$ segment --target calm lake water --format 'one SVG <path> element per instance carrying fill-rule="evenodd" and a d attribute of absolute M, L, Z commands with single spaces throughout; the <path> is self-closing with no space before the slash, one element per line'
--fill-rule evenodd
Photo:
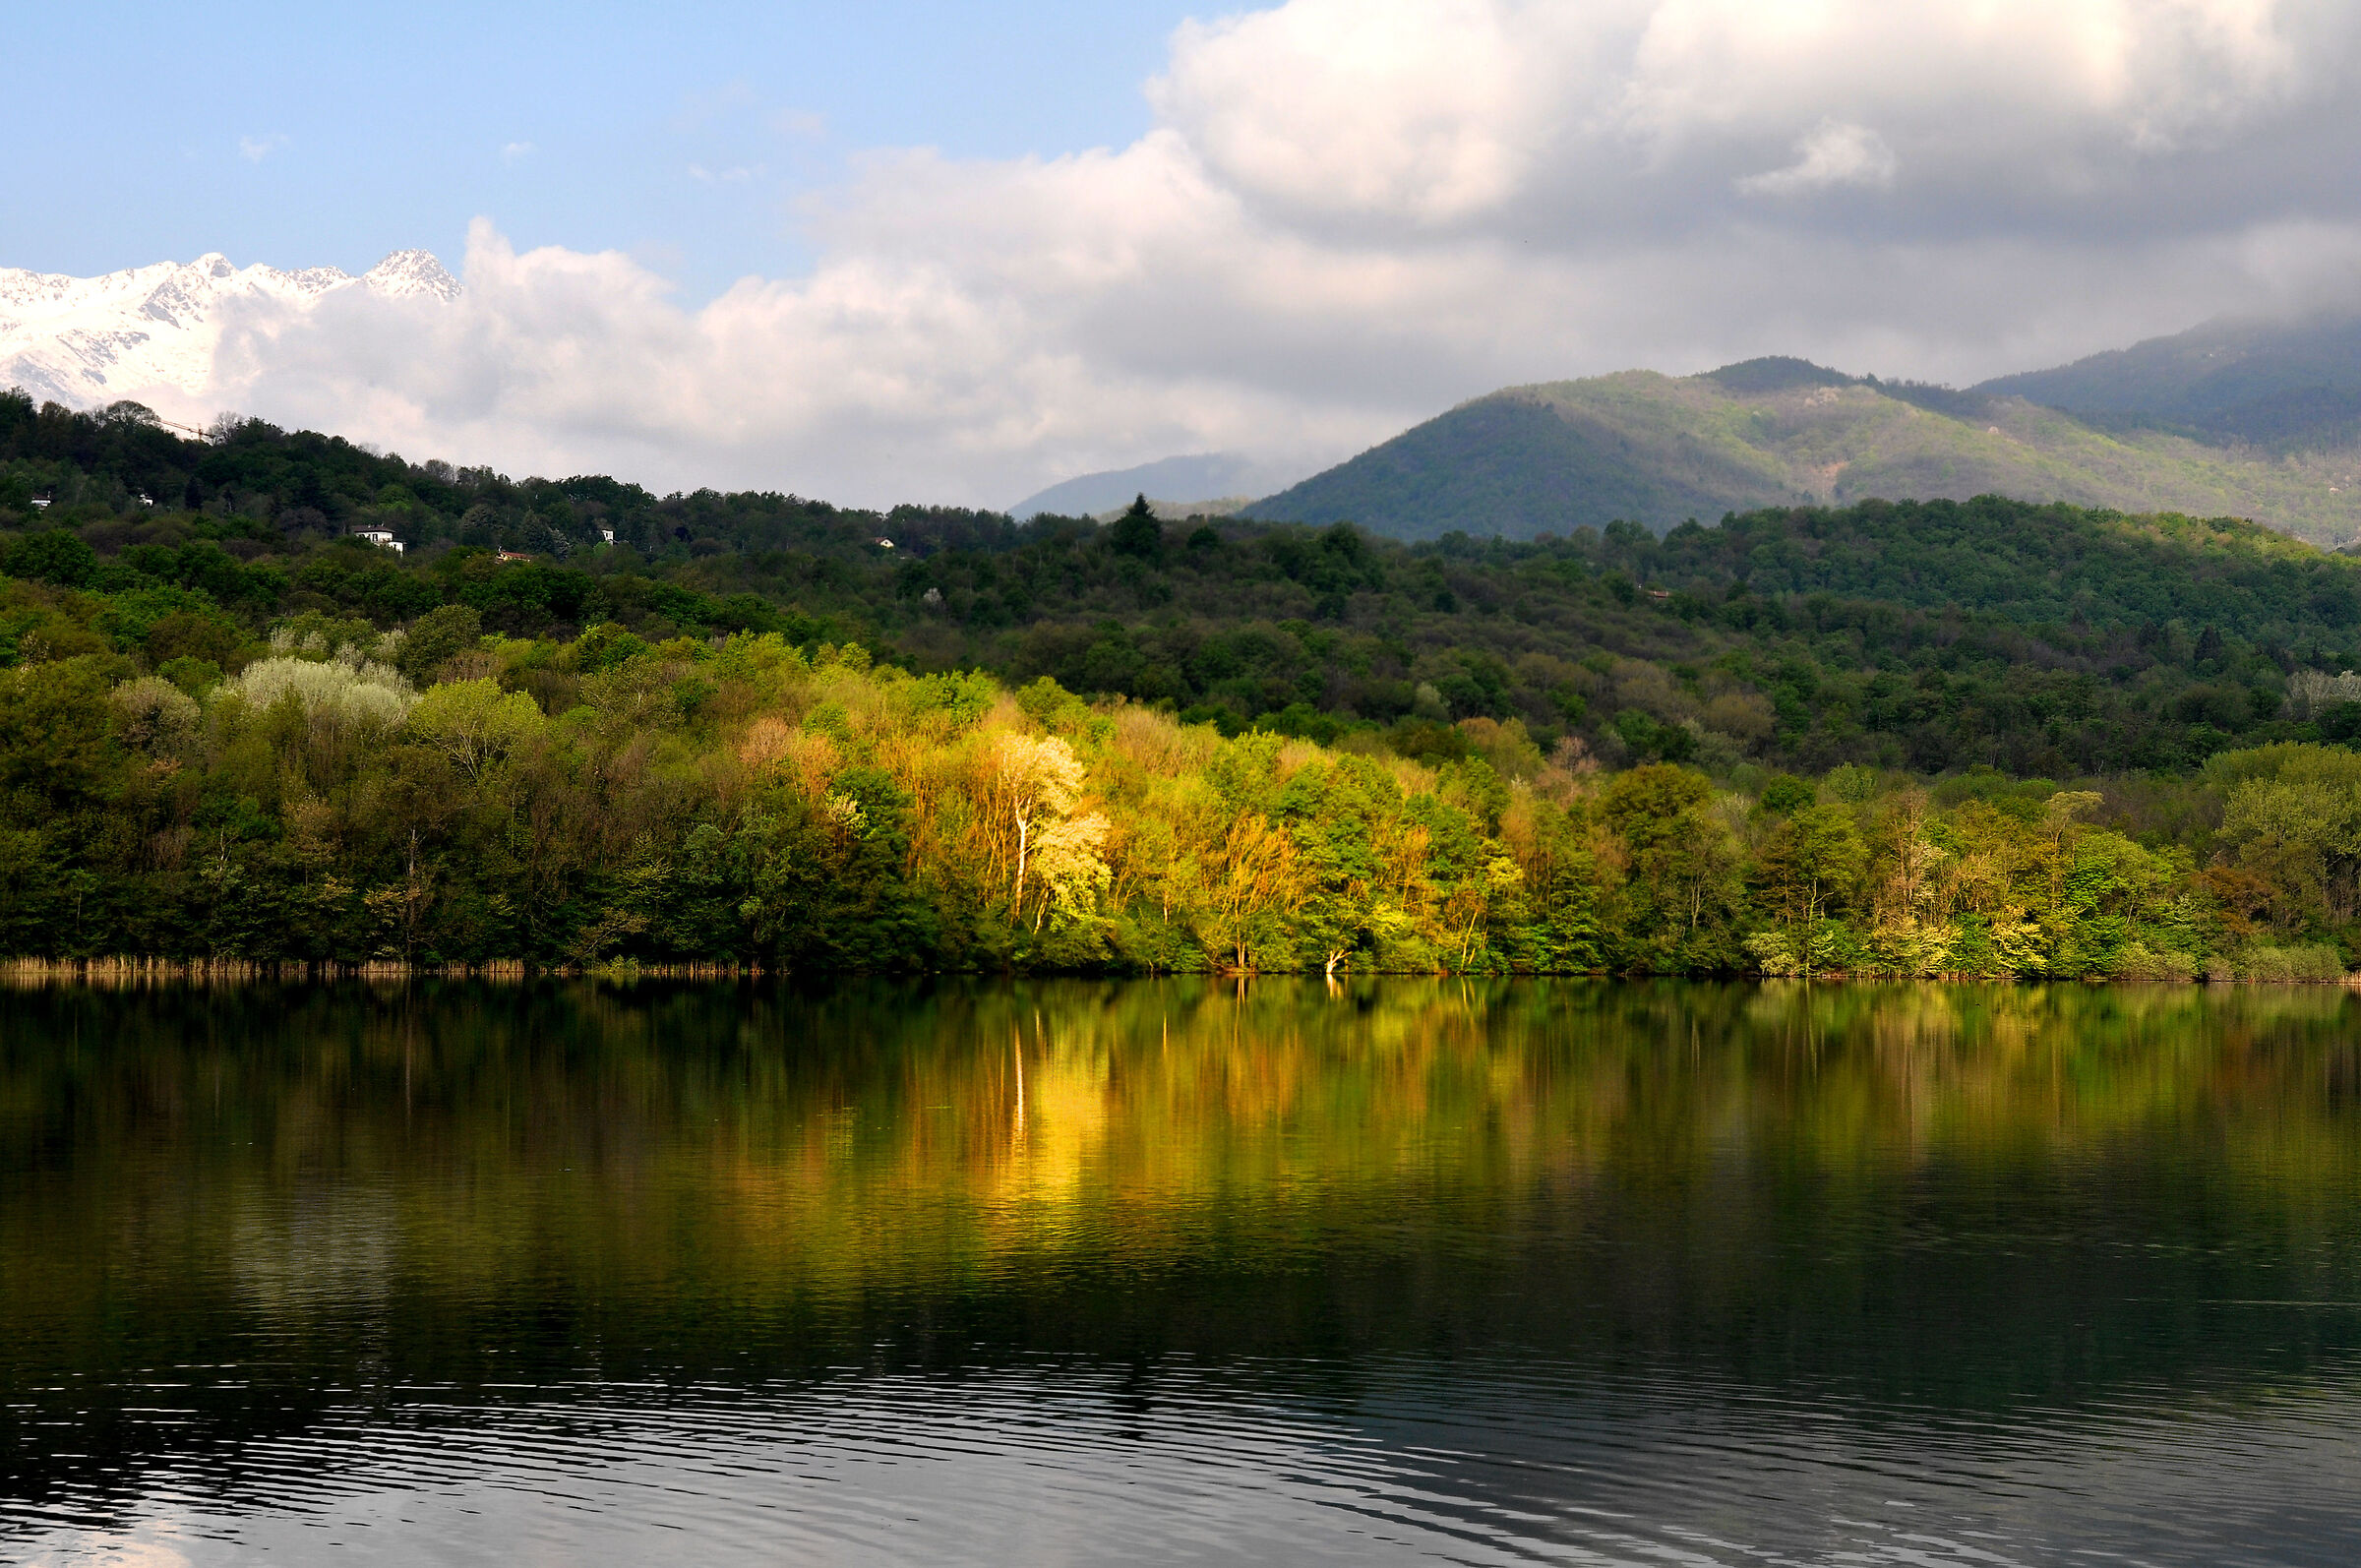
<path fill-rule="evenodd" d="M 617 987 L 595 984 L 0 991 L 0 1561 L 43 1563 L 2338 1563 L 2361 1561 L 2361 1003 L 2340 989 L 1847 987 L 1391 982 Z"/>

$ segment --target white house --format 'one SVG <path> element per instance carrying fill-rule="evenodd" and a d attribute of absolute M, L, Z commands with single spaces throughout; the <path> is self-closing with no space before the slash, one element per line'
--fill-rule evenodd
<path fill-rule="evenodd" d="M 404 544 L 396 538 L 391 530 L 383 527 L 369 527 L 356 530 L 356 536 L 380 548 L 390 549 L 398 554 L 404 551 Z"/>

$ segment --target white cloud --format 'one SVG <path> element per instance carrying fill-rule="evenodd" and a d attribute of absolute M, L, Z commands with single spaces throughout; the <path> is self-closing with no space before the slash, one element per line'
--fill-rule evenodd
<path fill-rule="evenodd" d="M 515 141 L 504 145 L 501 151 L 501 156 L 504 163 L 514 165 L 529 159 L 537 151 L 536 145 L 529 141 Z"/>
<path fill-rule="evenodd" d="M 262 136 L 241 136 L 238 141 L 239 154 L 247 161 L 259 163 L 273 152 L 287 145 L 289 140 L 282 134 L 273 133 Z"/>
<path fill-rule="evenodd" d="M 1478 0 L 1295 0 L 1281 9 L 1181 26 L 1174 39 L 1172 67 L 1149 88 L 1152 101 L 1217 178 L 1242 193 L 1305 211 L 1399 217 L 1415 223 L 1448 222 L 1494 210 L 1522 187 L 1552 140 L 1561 106 L 1586 84 L 1563 79 L 1585 41 L 1544 12 Z"/>
<path fill-rule="evenodd" d="M 806 277 L 745 280 L 700 310 L 681 307 L 653 274 L 621 256 L 512 250 L 488 222 L 471 236 L 464 300 L 444 312 L 342 293 L 308 317 L 253 318 L 226 334 L 218 400 L 372 437 L 404 452 L 546 470 L 611 469 L 661 484 L 762 484 L 853 501 L 1011 499 L 1050 477 L 1194 450 L 1327 459 L 1494 385 L 1644 364 L 1681 372 L 1759 352 L 1794 352 L 1879 373 L 1975 379 L 2175 329 L 2221 310 L 2361 296 L 2361 157 L 2351 8 L 2322 0 L 1293 0 L 1275 9 L 1181 27 L 1149 93 L 1159 124 L 1133 145 L 1056 157 L 956 162 L 930 151 L 874 151 L 803 214 L 818 262 Z"/>
<path fill-rule="evenodd" d="M 1737 188 L 1746 194 L 1781 196 L 1846 186 L 1884 188 L 1893 185 L 1898 166 L 1897 156 L 1878 134 L 1867 127 L 1827 120 L 1797 143 L 1795 161 L 1783 168 L 1738 179 Z"/>

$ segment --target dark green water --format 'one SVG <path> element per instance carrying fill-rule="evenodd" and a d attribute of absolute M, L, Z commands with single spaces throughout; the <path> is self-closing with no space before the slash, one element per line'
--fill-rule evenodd
<path fill-rule="evenodd" d="M 709 988 L 589 985 L 0 992 L 0 1562 L 937 1562 L 2352 1563 L 2361 1550 L 2361 1005 L 2339 989 L 1843 988 L 1386 981 Z"/>

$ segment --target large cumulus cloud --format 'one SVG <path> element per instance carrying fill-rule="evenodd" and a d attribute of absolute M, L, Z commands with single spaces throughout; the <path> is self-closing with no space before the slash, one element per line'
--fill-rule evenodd
<path fill-rule="evenodd" d="M 1681 372 L 1760 352 L 1797 352 L 1862 370 L 1965 380 L 2052 361 L 2226 312 L 2361 301 L 2356 30 L 2349 6 L 2307 0 L 1292 0 L 1278 8 L 1182 26 L 1148 92 L 1158 123 L 1132 146 L 1014 161 L 956 161 L 923 150 L 871 153 L 800 215 L 820 260 L 805 277 L 748 280 L 695 310 L 626 258 L 513 248 L 479 222 L 464 263 L 465 299 L 448 309 L 342 293 L 309 316 L 251 316 L 226 333 L 216 396 L 268 414 L 362 433 L 406 452 L 544 470 L 610 469 L 663 484 L 765 485 L 868 503 L 914 498 L 1001 503 L 1061 474 L 1210 448 L 1323 460 L 1494 385 L 1644 365 Z"/>

